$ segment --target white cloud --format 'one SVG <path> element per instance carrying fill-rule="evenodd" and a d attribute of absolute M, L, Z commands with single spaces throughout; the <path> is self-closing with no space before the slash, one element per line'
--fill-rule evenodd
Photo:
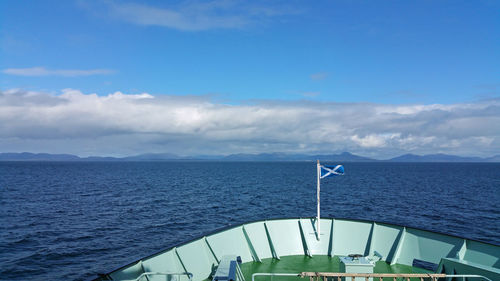
<path fill-rule="evenodd" d="M 307 92 L 302 92 L 302 96 L 307 97 L 316 97 L 320 95 L 320 92 L 309 91 Z"/>
<path fill-rule="evenodd" d="M 111 3 L 108 5 L 110 16 L 115 19 L 129 22 L 140 25 L 148 25 L 159 26 L 186 31 L 196 31 L 214 29 L 233 29 L 259 23 L 267 19 L 288 14 L 292 14 L 297 12 L 283 6 L 279 8 L 266 7 L 250 2 L 242 2 L 234 1 L 217 0 L 207 2 L 191 1 L 183 2 L 165 7 L 155 7 L 142 4 L 130 3 Z"/>
<path fill-rule="evenodd" d="M 372 148 L 377 147 L 382 147 L 386 145 L 386 137 L 385 137 L 381 135 L 371 134 L 364 137 L 360 137 L 357 135 L 352 136 L 351 139 L 353 141 L 362 147 Z"/>
<path fill-rule="evenodd" d="M 214 102 L 203 96 L 177 96 L 141 94 L 133 95 L 117 92 L 104 96 L 83 93 L 77 90 L 67 89 L 58 95 L 15 89 L 0 92 L 0 147 L 5 151 L 34 151 L 100 154 L 135 154 L 147 152 L 170 152 L 182 155 L 273 152 L 327 153 L 345 151 L 382 157 L 408 152 L 417 153 L 446 153 L 485 156 L 498 153 L 500 144 L 500 100 L 491 100 L 473 103 L 442 105 L 397 105 L 362 103 L 338 103 L 269 101 L 250 104 L 230 105 Z"/>
<path fill-rule="evenodd" d="M 326 79 L 328 77 L 328 73 L 324 72 L 319 72 L 317 73 L 311 74 L 310 76 L 311 80 L 318 81 Z"/>
<path fill-rule="evenodd" d="M 3 73 L 11 75 L 26 76 L 57 76 L 72 77 L 83 76 L 102 75 L 106 75 L 114 73 L 114 70 L 104 69 L 92 69 L 88 70 L 66 69 L 49 69 L 42 67 L 32 67 L 30 68 L 9 68 L 2 70 Z"/>

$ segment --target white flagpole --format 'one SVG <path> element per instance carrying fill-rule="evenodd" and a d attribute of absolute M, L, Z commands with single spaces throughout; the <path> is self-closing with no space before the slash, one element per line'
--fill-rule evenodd
<path fill-rule="evenodd" d="M 320 184 L 321 172 L 321 168 L 319 160 L 317 160 L 317 239 L 319 242 L 320 238 Z"/>

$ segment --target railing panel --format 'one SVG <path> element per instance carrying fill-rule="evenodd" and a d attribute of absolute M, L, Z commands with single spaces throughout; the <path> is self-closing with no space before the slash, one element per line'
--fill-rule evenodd
<path fill-rule="evenodd" d="M 187 271 L 193 273 L 193 281 L 198 281 L 206 279 L 212 271 L 212 267 L 218 264 L 218 263 L 213 256 L 209 251 L 208 247 L 203 239 L 199 239 L 177 248 L 177 252 L 179 256 Z"/>
<path fill-rule="evenodd" d="M 415 229 L 407 228 L 406 234 L 396 263 L 412 265 L 414 259 L 417 259 L 438 264 L 443 257 L 455 257 L 463 243 L 463 239 L 455 237 Z"/>
<path fill-rule="evenodd" d="M 495 267 L 500 269 L 500 249 L 479 242 L 473 241 L 466 241 L 466 249 L 464 257 L 464 260 L 483 264 L 484 265 Z"/>
<path fill-rule="evenodd" d="M 225 255 L 236 255 L 241 257 L 243 262 L 249 262 L 253 260 L 251 253 L 243 233 L 242 227 L 235 227 L 237 228 L 230 229 L 223 232 L 217 233 L 207 237 L 207 239 L 216 255 L 219 259 Z"/>
<path fill-rule="evenodd" d="M 145 272 L 183 272 L 184 270 L 182 266 L 176 256 L 173 250 L 151 257 L 143 261 L 143 268 Z M 171 280 L 172 276 L 158 275 L 148 276 L 149 281 L 158 280 Z M 183 281 L 187 281 L 189 276 L 176 276 L 176 280 Z"/>
<path fill-rule="evenodd" d="M 270 233 L 276 251 L 278 255 L 282 256 L 289 255 L 304 255 L 304 250 L 302 240 L 298 223 L 298 219 L 291 219 L 287 220 L 275 220 L 267 221 L 266 224 Z"/>
<path fill-rule="evenodd" d="M 301 219 L 302 227 L 303 227 L 304 235 L 307 240 L 308 246 L 310 247 L 310 251 L 312 255 L 329 255 L 329 248 L 331 236 L 331 229 L 332 219 L 325 218 L 320 220 L 321 224 L 321 233 L 319 242 L 317 238 L 315 226 L 315 219 L 308 218 L 306 219 Z"/>
<path fill-rule="evenodd" d="M 123 268 L 112 273 L 110 275 L 113 280 L 132 280 L 137 278 L 143 273 L 144 273 L 141 263 L 143 262 L 139 261 L 133 265 Z"/>
<path fill-rule="evenodd" d="M 395 253 L 399 237 L 404 227 L 392 226 L 384 224 L 375 224 L 374 233 L 372 238 L 373 240 L 370 255 L 374 255 L 374 251 L 376 251 L 381 255 L 383 260 L 391 261 L 391 260 Z"/>
<path fill-rule="evenodd" d="M 500 269 L 495 268 L 493 267 L 462 260 L 451 258 L 442 258 L 441 262 L 438 270 L 443 270 L 444 267 L 446 273 L 467 274 L 477 274 L 488 277 L 493 280 L 500 280 Z"/>
<path fill-rule="evenodd" d="M 346 256 L 350 254 L 365 254 L 365 250 L 366 251 L 372 224 L 367 222 L 354 221 L 342 220 L 337 219 L 335 221 L 333 237 L 333 247 L 334 255 L 341 255 Z"/>
<path fill-rule="evenodd" d="M 255 223 L 245 224 L 245 229 L 252 244 L 257 254 L 260 259 L 269 258 L 273 258 L 271 250 L 264 226 L 264 222 L 257 222 Z"/>

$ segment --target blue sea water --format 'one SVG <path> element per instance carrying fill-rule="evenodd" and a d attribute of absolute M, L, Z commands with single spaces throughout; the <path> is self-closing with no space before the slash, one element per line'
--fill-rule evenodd
<path fill-rule="evenodd" d="M 0 162 L 0 280 L 86 280 L 142 257 L 225 226 L 263 219 L 281 217 L 310 217 L 316 215 L 316 164 L 311 162 L 192 162 Z M 346 175 L 322 180 L 322 215 L 326 217 L 340 217 L 373 220 L 405 225 L 500 244 L 500 163 L 345 163 Z"/>

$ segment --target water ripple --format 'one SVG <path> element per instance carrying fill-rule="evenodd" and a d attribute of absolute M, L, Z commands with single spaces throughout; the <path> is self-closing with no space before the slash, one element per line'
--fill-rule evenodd
<path fill-rule="evenodd" d="M 278 217 L 299 217 L 314 216 L 316 211 L 315 164 L 303 162 L 261 163 L 193 162 L 148 162 L 124 163 L 2 162 L 0 166 L 0 273 L 2 280 L 85 280 L 146 255 L 228 225 Z M 493 243 L 500 245 L 500 164 L 437 164 L 347 163 L 347 176 L 322 181 L 322 215 L 333 217 L 343 217 L 383 221 L 442 232 Z"/>

